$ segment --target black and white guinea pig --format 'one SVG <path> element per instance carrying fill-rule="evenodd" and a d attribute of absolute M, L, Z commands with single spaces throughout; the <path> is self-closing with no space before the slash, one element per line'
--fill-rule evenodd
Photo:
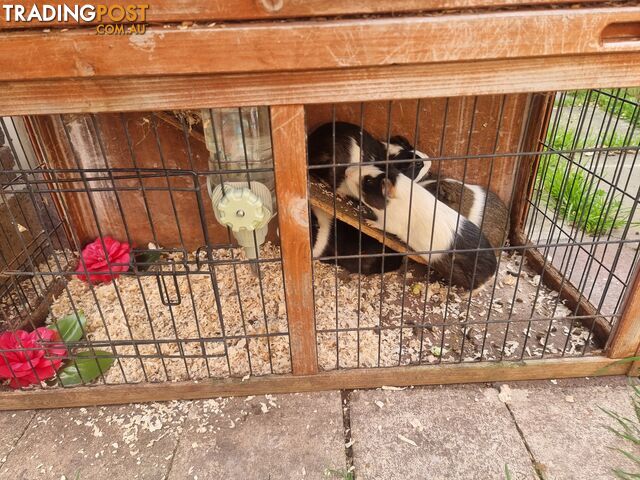
<path fill-rule="evenodd" d="M 387 150 L 390 159 L 395 160 L 405 159 L 409 161 L 405 163 L 401 162 L 392 164 L 398 169 L 407 176 L 417 181 L 424 179 L 428 174 L 431 166 L 431 162 L 426 154 L 414 148 L 406 137 L 399 136 L 393 136 L 389 139 L 389 143 L 382 142 Z"/>
<path fill-rule="evenodd" d="M 333 167 L 332 164 L 340 164 L 372 162 L 386 160 L 387 152 L 385 146 L 364 129 L 359 126 L 345 122 L 324 123 L 308 136 L 309 165 L 327 165 L 329 168 L 310 169 L 310 174 L 325 181 L 331 186 L 335 185 L 337 194 L 344 197 L 349 197 L 344 181 L 346 166 Z M 335 230 L 333 217 L 317 209 L 312 209 L 313 257 L 326 256 L 341 256 L 365 254 L 382 254 L 382 244 L 376 240 L 365 235 L 360 236 L 359 230 L 341 221 L 337 221 Z M 402 256 L 384 257 L 376 257 L 362 258 L 359 263 L 357 258 L 348 259 L 344 258 L 338 259 L 338 264 L 352 273 L 358 272 L 367 274 L 398 269 L 402 262 Z M 387 247 L 384 252 L 398 253 Z M 335 234 L 337 238 L 337 251 L 335 251 Z"/>
<path fill-rule="evenodd" d="M 337 264 L 352 273 L 373 274 L 392 271 L 401 268 L 403 256 L 388 256 L 352 258 L 340 258 L 340 256 L 363 255 L 382 255 L 382 244 L 376 240 L 364 234 L 360 234 L 359 230 L 348 224 L 339 220 L 334 221 L 334 217 L 313 206 L 311 215 L 313 258 L 337 256 Z M 396 253 L 387 247 L 384 253 Z M 323 260 L 327 263 L 333 264 L 335 260 Z"/>
<path fill-rule="evenodd" d="M 412 178 L 434 195 L 440 201 L 446 204 L 454 210 L 459 212 L 478 227 L 482 226 L 482 232 L 494 248 L 500 248 L 504 246 L 509 228 L 509 212 L 506 206 L 495 193 L 479 185 L 464 184 L 458 180 L 446 178 L 438 180 L 434 177 L 429 175 L 431 161 L 423 161 L 422 165 L 418 162 L 415 167 L 407 166 L 401 167 L 402 173 Z M 393 136 L 387 147 L 390 157 L 397 158 L 418 158 L 429 159 L 427 155 L 415 149 L 405 137 L 399 136 Z M 495 251 L 498 256 L 499 251 Z"/>
<path fill-rule="evenodd" d="M 310 169 L 310 174 L 327 182 L 332 188 L 335 184 L 336 191 L 339 195 L 347 196 L 344 186 L 344 173 L 347 166 L 332 167 L 333 164 L 339 164 L 373 162 L 386 160 L 386 147 L 360 126 L 344 122 L 325 123 L 314 130 L 308 137 L 308 154 L 310 166 L 327 165 L 329 168 Z"/>
<path fill-rule="evenodd" d="M 348 167 L 345 172 L 345 185 L 350 195 L 361 199 L 363 203 L 371 208 L 377 218 L 366 220 L 369 225 L 386 231 L 397 236 L 415 251 L 422 252 L 437 251 L 431 254 L 427 253 L 421 254 L 444 279 L 462 287 L 472 290 L 482 285 L 494 275 L 497 267 L 496 258 L 489 243 L 477 226 L 442 202 L 438 202 L 435 196 L 415 183 L 408 177 L 395 169 L 391 169 L 386 173 L 374 165 Z M 446 250 L 470 250 L 464 251 L 443 252 Z"/>
<path fill-rule="evenodd" d="M 426 178 L 418 183 L 433 195 L 440 201 L 444 203 L 454 210 L 459 212 L 469 220 L 482 229 L 483 234 L 494 248 L 503 248 L 509 228 L 509 212 L 507 207 L 496 194 L 479 185 L 464 184 L 458 180 L 446 178 L 437 180 L 431 177 Z M 497 249 L 495 254 L 500 255 Z"/>

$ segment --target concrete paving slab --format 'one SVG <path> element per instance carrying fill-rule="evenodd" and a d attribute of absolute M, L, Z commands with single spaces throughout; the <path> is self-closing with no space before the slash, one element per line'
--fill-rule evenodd
<path fill-rule="evenodd" d="M 171 402 L 162 404 L 130 405 L 118 407 L 106 407 L 39 411 L 0 470 L 0 479 L 29 480 L 41 478 L 74 480 L 79 479 L 143 479 L 158 480 L 166 475 L 181 429 L 181 424 L 186 420 L 191 402 Z"/>
<path fill-rule="evenodd" d="M 340 391 L 325 393 L 279 395 L 209 400 L 196 402 L 183 431 L 168 480 L 237 478 L 248 479 L 321 479 L 327 469 L 344 469 L 346 464 Z"/>
<path fill-rule="evenodd" d="M 625 378 L 602 378 L 590 380 L 557 380 L 555 385 L 549 381 L 541 382 L 518 382 L 509 384 L 509 405 L 546 479 L 570 480 L 575 479 L 605 479 L 614 478 L 611 468 L 626 468 L 635 473 L 637 469 L 620 454 L 613 452 L 609 447 L 625 447 L 624 443 L 602 425 L 613 425 L 613 421 L 597 407 L 602 407 L 632 418 L 634 414 L 630 401 L 630 391 Z"/>
<path fill-rule="evenodd" d="M 353 392 L 351 406 L 351 420 L 354 460 L 357 477 L 367 479 L 454 479 L 459 480 L 504 479 L 504 465 L 508 465 L 514 479 L 536 479 L 530 458 L 506 407 L 498 398 L 498 390 L 484 386 L 462 386 L 413 388 L 400 391 L 377 390 Z"/>
<path fill-rule="evenodd" d="M 0 412 L 0 468 L 5 463 L 9 455 L 14 448 L 17 442 L 24 432 L 32 419 L 36 413 L 32 411 L 9 411 L 7 412 Z"/>

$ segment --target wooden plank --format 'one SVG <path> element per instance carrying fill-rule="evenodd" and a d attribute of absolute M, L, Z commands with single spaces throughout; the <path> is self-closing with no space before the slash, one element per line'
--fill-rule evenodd
<path fill-rule="evenodd" d="M 311 104 L 494 94 L 578 89 L 628 87 L 636 86 L 640 77 L 640 53 L 610 53 L 599 55 L 588 55 L 436 64 L 432 65 L 407 65 L 307 72 L 276 72 L 272 73 L 99 79 L 67 79 L 44 81 L 0 82 L 0 115 L 191 109 L 303 103 Z"/>
<path fill-rule="evenodd" d="M 613 335 L 606 349 L 606 354 L 611 358 L 623 358 L 632 356 L 640 351 L 640 269 L 636 268 L 633 281 L 627 291 L 622 315 L 618 322 Z"/>
<path fill-rule="evenodd" d="M 183 125 L 175 116 L 162 112 L 155 112 L 155 117 L 167 124 L 173 127 L 181 132 L 183 131 Z M 188 136 L 195 139 L 202 144 L 206 146 L 206 140 L 203 134 L 192 128 L 188 128 Z"/>
<path fill-rule="evenodd" d="M 530 247 L 524 252 L 529 265 L 537 272 L 541 275 L 542 281 L 550 288 L 559 292 L 561 298 L 566 301 L 565 304 L 570 310 L 575 311 L 577 316 L 586 316 L 594 318 L 585 318 L 579 320 L 584 326 L 592 330 L 594 338 L 604 347 L 609 339 L 611 331 L 611 327 L 605 318 L 602 317 L 598 311 L 570 281 L 554 266 L 550 262 L 545 260 L 544 256 L 537 250 L 533 248 L 522 232 L 517 232 L 513 239 L 512 246 L 517 246 Z"/>
<path fill-rule="evenodd" d="M 403 13 L 449 9 L 460 9 L 508 7 L 519 6 L 573 4 L 576 0 L 375 0 L 354 0 L 347 2 L 332 0 L 289 0 L 285 1 L 261 0 L 235 0 L 231 3 L 227 0 L 155 0 L 146 12 L 146 21 L 151 23 L 182 22 L 188 21 L 203 22 L 234 20 L 261 20 L 265 19 L 368 14 Z M 8 22 L 3 14 L 0 18 L 0 29 L 24 28 L 39 28 L 56 26 L 76 27 L 77 23 L 73 21 L 61 22 L 42 22 L 35 20 L 25 23 Z M 60 0 L 27 0 L 20 3 L 30 10 L 33 5 L 55 5 L 66 3 Z M 102 0 L 100 5 L 123 5 L 116 0 Z M 595 3 L 602 0 L 580 0 L 581 4 Z M 75 1 L 74 5 L 94 4 L 87 1 Z M 96 20 L 85 24 L 97 24 Z"/>
<path fill-rule="evenodd" d="M 306 164 L 306 136 L 304 110 L 302 104 L 271 107 L 271 121 L 274 163 L 280 237 L 285 286 L 285 290 L 293 373 L 297 375 L 309 375 L 317 372 L 316 334 L 315 330 L 311 250 L 308 207 L 308 182 Z"/>
<path fill-rule="evenodd" d="M 601 376 L 626 374 L 629 364 L 616 364 L 612 359 L 596 357 L 563 358 L 515 362 L 446 364 L 329 371 L 307 376 L 275 375 L 250 378 L 244 381 L 238 378 L 221 380 L 207 380 L 196 382 L 170 382 L 84 387 L 50 390 L 38 390 L 19 392 L 0 392 L 0 410 L 11 410 L 74 407 L 142 402 L 199 399 L 218 397 L 320 391 L 327 390 L 377 388 L 385 385 L 400 386 L 441 384 L 478 383 L 498 381 L 510 381 Z"/>
<path fill-rule="evenodd" d="M 310 190 L 310 203 L 333 217 L 335 212 L 336 218 L 356 228 L 360 228 L 363 234 L 373 238 L 399 253 L 407 253 L 412 251 L 405 244 L 392 235 L 388 234 L 385 235 L 382 231 L 360 222 L 357 208 L 350 202 L 346 201 L 340 197 L 336 197 L 330 192 L 328 187 L 321 184 L 312 182 Z M 419 255 L 408 255 L 408 257 L 417 262 L 427 265 L 429 262 Z M 336 209 L 334 213 L 334 197 Z"/>
<path fill-rule="evenodd" d="M 640 7 L 551 10 L 495 13 L 312 22 L 287 22 L 180 28 L 149 28 L 145 35 L 97 35 L 94 29 L 70 30 L 66 32 L 26 32 L 0 33 L 0 77 L 0 81 L 84 77 L 141 76 L 321 69 L 515 58 L 613 52 L 639 52 L 640 43 L 634 41 L 603 44 L 599 33 L 611 23 L 640 21 Z M 47 58 L 46 62 L 16 62 L 15 51 L 27 58 Z"/>
<path fill-rule="evenodd" d="M 509 94 L 505 95 L 464 96 L 452 98 L 429 98 L 371 101 L 364 105 L 360 102 L 332 103 L 305 106 L 307 130 L 312 131 L 319 126 L 334 119 L 361 125 L 376 138 L 385 139 L 389 135 L 403 135 L 419 150 L 432 157 L 448 157 L 444 161 L 432 160 L 431 172 L 440 172 L 443 178 L 452 178 L 489 188 L 508 205 L 511 200 L 518 160 L 512 154 L 519 151 L 523 128 L 526 123 L 529 106 L 529 94 Z M 491 158 L 475 157 L 489 152 L 496 154 Z M 391 133 L 387 128 L 392 125 Z"/>
<path fill-rule="evenodd" d="M 511 208 L 510 229 L 510 238 L 519 235 L 527 215 L 530 196 L 534 185 L 535 173 L 540 156 L 541 144 L 547 129 L 555 95 L 546 93 L 532 95 L 530 108 L 527 113 L 528 117 L 519 151 L 524 152 L 537 152 L 533 155 L 520 157 L 519 162 L 518 173 L 514 183 L 514 190 L 515 194 Z"/>

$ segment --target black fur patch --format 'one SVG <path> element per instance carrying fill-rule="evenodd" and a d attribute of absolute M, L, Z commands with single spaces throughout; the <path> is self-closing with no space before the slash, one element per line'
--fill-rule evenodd
<path fill-rule="evenodd" d="M 391 144 L 395 144 L 401 147 L 406 150 L 413 150 L 413 147 L 409 141 L 406 137 L 399 135 L 395 135 L 397 136 L 392 136 L 389 140 L 390 145 Z"/>
<path fill-rule="evenodd" d="M 385 178 L 390 180 L 395 187 L 399 172 L 395 168 L 390 168 L 386 174 L 384 172 L 376 176 L 366 175 L 361 178 L 361 189 L 364 202 L 374 208 L 382 210 L 385 208 L 387 201 L 383 187 L 383 182 Z"/>
<path fill-rule="evenodd" d="M 453 284 L 472 290 L 482 285 L 495 274 L 497 267 L 497 262 L 495 254 L 492 250 L 477 250 L 481 249 L 490 249 L 491 245 L 476 225 L 461 217 L 453 244 L 453 250 L 470 250 L 465 252 L 454 251 L 439 259 L 433 265 L 440 275 L 448 282 L 450 277 Z"/>
<path fill-rule="evenodd" d="M 396 270 L 402 265 L 403 257 L 399 256 L 382 257 L 382 251 L 383 247 L 381 243 L 365 234 L 361 234 L 359 230 L 337 219 L 335 225 L 332 219 L 331 231 L 327 245 L 321 256 L 339 256 L 337 263 L 351 273 L 374 274 Z M 319 225 L 315 216 L 312 211 L 311 218 L 313 241 L 314 246 L 318 235 Z M 341 256 L 351 256 L 354 255 L 381 255 L 373 257 L 351 258 L 341 258 Z M 385 247 L 385 253 L 396 253 L 392 249 Z M 334 264 L 334 260 L 324 260 L 325 263 Z"/>
<path fill-rule="evenodd" d="M 356 143 L 361 149 L 361 159 L 362 163 L 386 159 L 386 152 L 383 145 L 366 131 L 359 126 L 345 122 L 335 122 L 335 128 L 333 123 L 326 123 L 315 129 L 308 137 L 308 159 L 309 165 L 325 165 L 340 164 L 350 162 L 350 155 L 352 142 L 352 138 Z M 311 169 L 310 174 L 325 181 L 331 186 L 339 187 L 344 180 L 346 166 L 318 169 Z"/>
<path fill-rule="evenodd" d="M 390 138 L 389 144 L 399 145 L 402 149 L 397 153 L 389 156 L 389 160 L 407 160 L 407 162 L 397 162 L 392 165 L 413 180 L 414 180 L 424 166 L 424 161 L 418 157 L 414 150 L 414 148 L 406 138 L 402 136 L 394 136 Z"/>

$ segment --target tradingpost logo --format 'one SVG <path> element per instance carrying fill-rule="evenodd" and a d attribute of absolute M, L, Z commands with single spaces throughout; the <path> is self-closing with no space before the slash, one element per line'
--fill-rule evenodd
<path fill-rule="evenodd" d="M 39 22 L 43 24 L 52 23 L 66 23 L 74 22 L 79 25 L 88 24 L 96 24 L 96 32 L 100 35 L 121 35 L 144 34 L 146 30 L 146 15 L 149 4 L 84 4 L 78 5 L 58 4 L 54 5 L 48 4 L 36 4 L 28 6 L 17 4 L 2 4 L 2 15 L 7 24 L 18 27 L 22 23 Z"/>

